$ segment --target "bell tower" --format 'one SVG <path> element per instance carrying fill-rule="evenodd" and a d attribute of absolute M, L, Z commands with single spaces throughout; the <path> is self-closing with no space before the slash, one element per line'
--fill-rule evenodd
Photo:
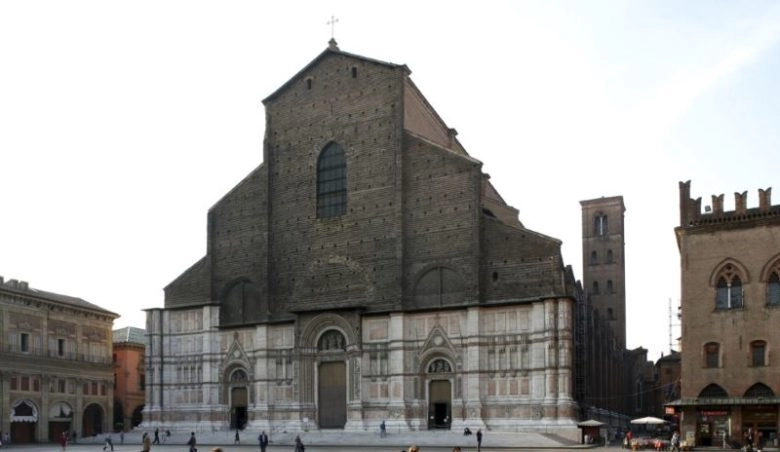
<path fill-rule="evenodd" d="M 625 349 L 626 341 L 626 314 L 624 216 L 625 208 L 622 196 L 615 196 L 581 201 L 582 213 L 583 279 L 583 287 L 590 296 L 592 305 L 612 327 L 618 342 L 617 346 L 619 350 Z"/>

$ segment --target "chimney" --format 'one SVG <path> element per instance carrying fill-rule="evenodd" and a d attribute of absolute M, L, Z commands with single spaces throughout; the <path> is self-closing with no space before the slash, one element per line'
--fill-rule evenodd
<path fill-rule="evenodd" d="M 27 281 L 19 281 L 19 289 L 22 290 L 28 290 L 29 286 Z"/>

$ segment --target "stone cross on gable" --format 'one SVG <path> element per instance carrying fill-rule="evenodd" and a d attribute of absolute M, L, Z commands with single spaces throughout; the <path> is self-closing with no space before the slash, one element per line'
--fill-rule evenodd
<path fill-rule="evenodd" d="M 339 21 L 337 17 L 336 19 L 335 16 L 331 16 L 331 19 L 326 23 L 331 26 L 331 39 L 334 39 L 335 31 L 335 24 Z"/>

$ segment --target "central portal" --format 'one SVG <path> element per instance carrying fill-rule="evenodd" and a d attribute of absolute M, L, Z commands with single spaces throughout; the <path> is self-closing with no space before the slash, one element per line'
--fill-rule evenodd
<path fill-rule="evenodd" d="M 335 362 L 322 362 L 319 367 L 318 399 L 319 424 L 320 428 L 344 428 L 346 421 L 346 364 L 342 361 Z"/>
<path fill-rule="evenodd" d="M 429 393 L 428 424 L 429 428 L 438 429 L 449 429 L 451 424 L 451 383 L 447 380 L 434 380 L 430 382 Z"/>

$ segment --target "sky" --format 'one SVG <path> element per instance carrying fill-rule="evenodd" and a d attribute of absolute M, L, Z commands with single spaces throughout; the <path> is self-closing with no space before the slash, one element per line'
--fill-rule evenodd
<path fill-rule="evenodd" d="M 332 33 L 343 51 L 410 67 L 412 79 L 471 155 L 484 163 L 483 169 L 526 227 L 561 240 L 564 260 L 582 278 L 580 200 L 622 195 L 625 203 L 627 347 L 646 347 L 649 359 L 657 360 L 680 335 L 674 315 L 680 296 L 679 256 L 673 230 L 679 223 L 679 181 L 692 180 L 692 196 L 709 205 L 713 194 L 725 194 L 725 210 L 734 209 L 734 192 L 748 191 L 748 207 L 758 206 L 758 191 L 779 181 L 780 115 L 780 3 L 773 1 L 469 1 L 296 1 L 274 2 L 224 1 L 53 1 L 5 0 L 0 9 L 0 276 L 27 281 L 32 288 L 79 297 L 121 315 L 114 327 L 145 326 L 144 308 L 163 307 L 163 288 L 206 253 L 206 211 L 262 161 L 263 100 L 325 49 Z"/>

